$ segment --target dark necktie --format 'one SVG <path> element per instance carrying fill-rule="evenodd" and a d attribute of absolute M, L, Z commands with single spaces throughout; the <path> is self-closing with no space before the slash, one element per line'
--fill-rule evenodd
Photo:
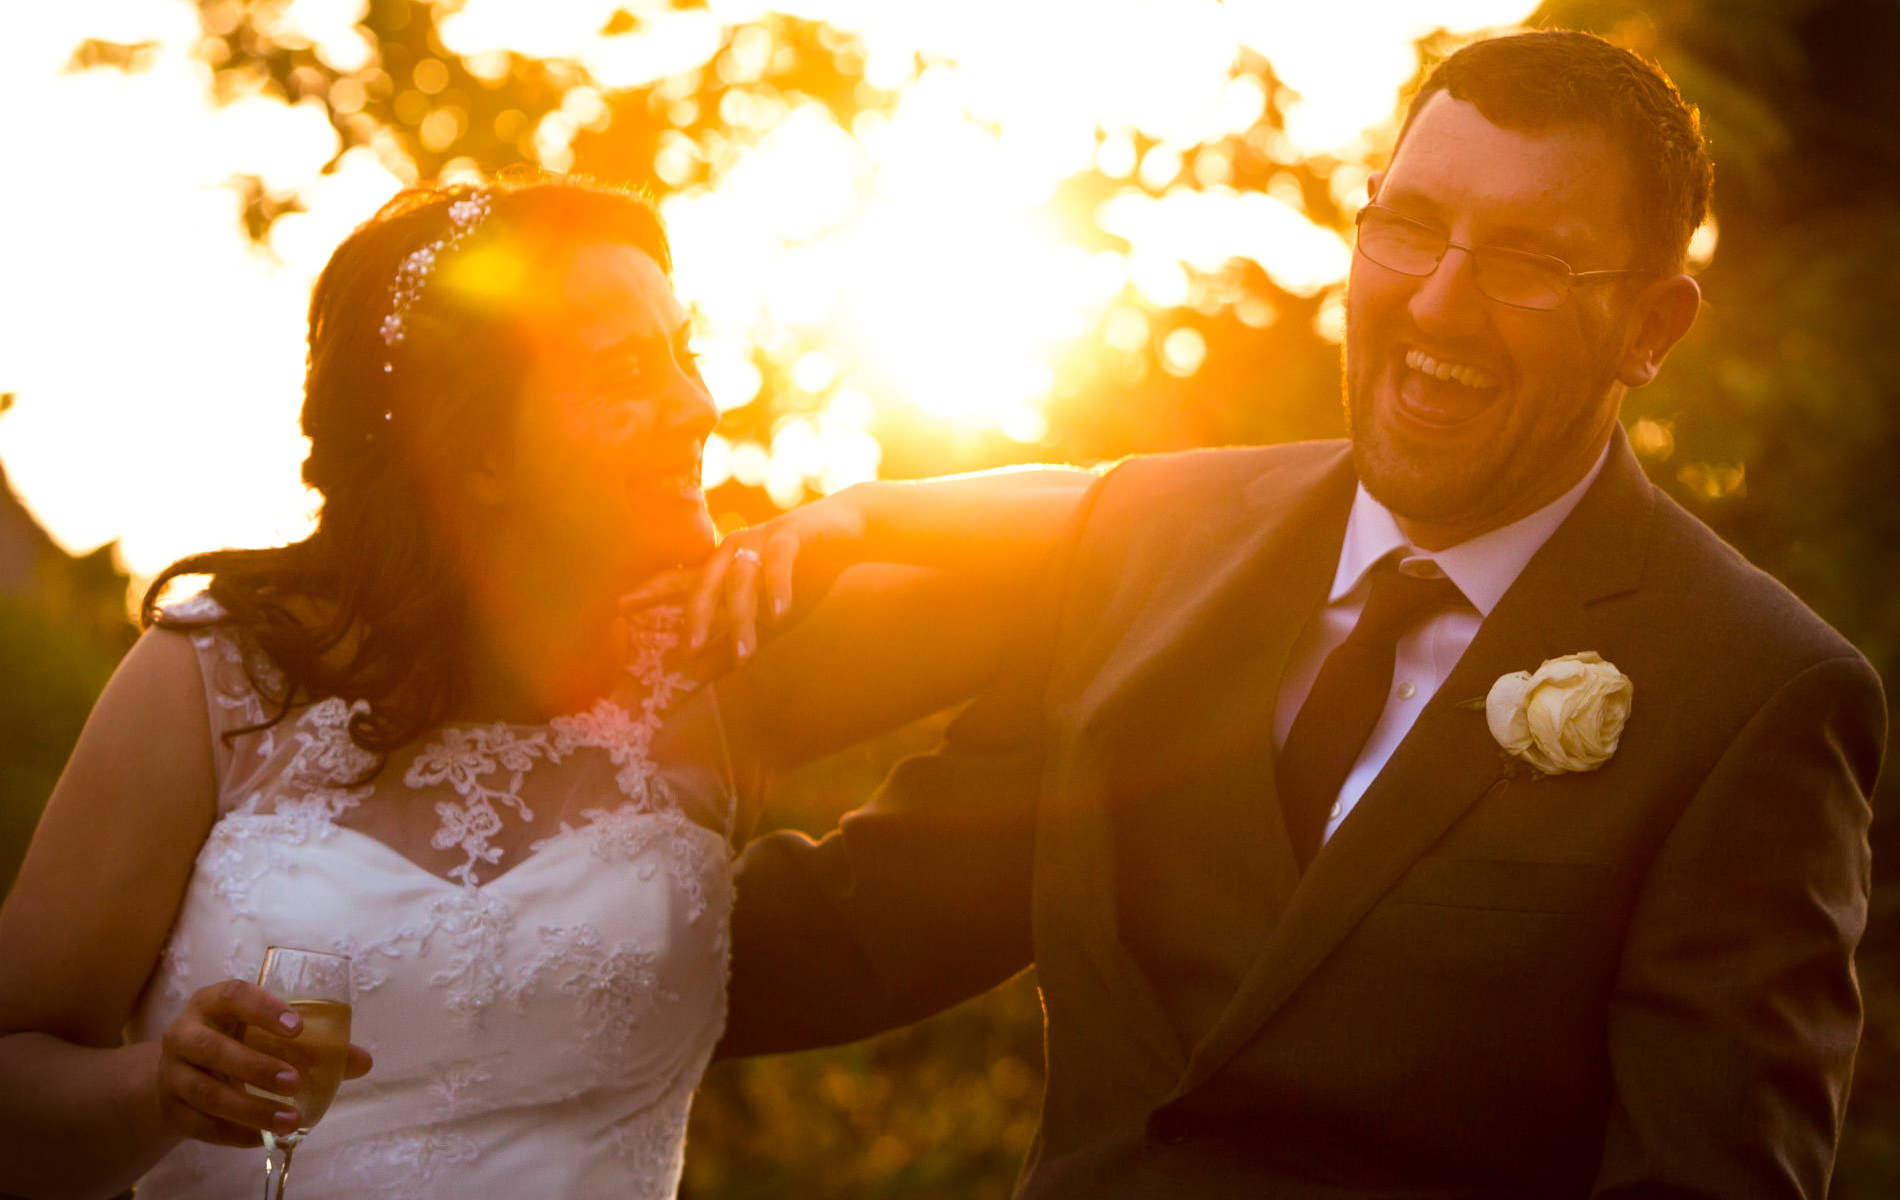
<path fill-rule="evenodd" d="M 1436 613 L 1464 602 L 1457 586 L 1444 576 L 1422 577 L 1400 573 L 1393 557 L 1374 566 L 1368 600 L 1350 636 L 1328 655 L 1295 720 L 1276 763 L 1276 779 L 1287 826 L 1299 864 L 1303 870 L 1316 853 L 1340 789 L 1381 716 L 1392 689 L 1397 641 L 1408 631 Z"/>

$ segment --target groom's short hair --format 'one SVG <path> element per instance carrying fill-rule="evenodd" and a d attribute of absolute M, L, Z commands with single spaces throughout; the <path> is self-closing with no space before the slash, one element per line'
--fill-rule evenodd
<path fill-rule="evenodd" d="M 1657 66 L 1592 34 L 1570 31 L 1537 31 L 1476 41 L 1460 49 L 1432 70 L 1409 105 L 1399 142 L 1427 101 L 1440 91 L 1475 105 L 1487 120 L 1502 127 L 1535 132 L 1562 126 L 1580 126 L 1603 131 L 1620 147 L 1630 167 L 1633 186 L 1630 216 L 1640 265 L 1672 272 L 1684 269 L 1690 239 L 1707 214 L 1714 173 L 1697 112 Z"/>

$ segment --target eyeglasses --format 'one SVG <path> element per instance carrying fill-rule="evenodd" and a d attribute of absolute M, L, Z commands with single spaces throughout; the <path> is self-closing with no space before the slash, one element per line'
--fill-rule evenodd
<path fill-rule="evenodd" d="M 1367 204 L 1357 215 L 1357 251 L 1375 264 L 1407 276 L 1428 277 L 1434 273 L 1451 247 L 1464 250 L 1472 260 L 1475 284 L 1482 295 L 1500 304 L 1530 310 L 1551 310 L 1562 304 L 1577 281 L 1656 273 L 1636 268 L 1584 271 L 1573 271 L 1564 260 L 1539 253 L 1451 242 L 1448 233 L 1377 204 Z"/>

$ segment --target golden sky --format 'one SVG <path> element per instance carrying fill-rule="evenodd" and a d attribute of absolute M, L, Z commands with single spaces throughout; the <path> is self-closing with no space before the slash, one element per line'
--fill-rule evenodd
<path fill-rule="evenodd" d="M 637 38 L 597 35 L 622 0 L 470 0 L 442 28 L 452 51 L 476 58 L 500 48 L 579 59 L 600 89 L 645 84 L 705 64 L 734 28 L 770 10 L 827 22 L 864 40 L 870 81 L 902 92 L 894 112 L 842 126 L 816 104 L 739 114 L 758 134 L 713 170 L 713 184 L 672 195 L 662 208 L 675 244 L 678 290 L 699 314 L 708 378 L 723 408 L 750 403 L 760 384 L 747 352 L 762 339 L 800 346 L 792 378 L 823 404 L 779 424 L 769 445 L 710 444 L 707 485 L 734 475 L 788 502 L 876 474 L 879 447 L 865 430 L 877 405 L 900 404 L 1035 443 L 1060 350 L 1106 322 L 1108 337 L 1146 338 L 1140 307 L 1179 304 L 1191 269 L 1248 256 L 1288 289 L 1308 294 L 1343 278 L 1349 251 L 1337 235 L 1307 222 L 1294 195 L 1236 192 L 1208 179 L 1152 197 L 1133 184 L 1174 175 L 1183 149 L 1253 124 L 1267 97 L 1228 69 L 1243 47 L 1265 56 L 1297 95 L 1286 134 L 1299 150 L 1352 152 L 1391 118 L 1398 90 L 1417 68 L 1414 39 L 1438 27 L 1466 33 L 1522 21 L 1532 0 L 1337 0 L 1326 4 L 1197 0 L 717 0 L 689 13 L 658 12 Z M 313 502 L 297 478 L 305 443 L 296 429 L 307 291 L 332 247 L 404 182 L 369 150 L 352 152 L 331 176 L 318 173 L 338 147 L 320 112 L 257 98 L 219 110 L 208 99 L 208 71 L 189 55 L 200 30 L 189 0 L 83 0 L 18 8 L 0 19 L 0 105 L 16 115 L 15 175 L 0 199 L 0 390 L 19 397 L 0 425 L 0 456 L 13 486 L 61 545 L 77 553 L 118 538 L 124 566 L 144 577 L 193 549 L 286 541 L 308 531 Z M 1061 180 L 1089 167 L 1131 182 L 1095 219 L 1133 246 L 1128 255 L 1081 250 L 1040 214 Z M 344 71 L 370 55 L 353 28 L 362 0 L 289 0 L 281 20 Z M 309 211 L 280 218 L 266 248 L 249 244 L 228 178 L 241 172 L 304 195 Z M 63 73 L 74 46 L 87 37 L 159 43 L 147 71 Z M 568 137 L 601 110 L 599 90 L 581 88 L 536 133 L 543 163 L 563 167 Z M 1191 330 L 1176 330 L 1162 349 L 1165 369 L 1191 374 L 1205 351 Z M 1364 176 L 1341 172 L 1336 195 L 1358 195 Z M 657 169 L 668 172 L 692 146 L 667 147 Z M 1135 133 L 1160 142 L 1138 160 Z M 941 65 L 914 73 L 918 53 Z"/>

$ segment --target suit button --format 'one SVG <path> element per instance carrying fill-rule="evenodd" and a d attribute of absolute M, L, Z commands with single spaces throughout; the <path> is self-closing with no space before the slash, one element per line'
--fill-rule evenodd
<path fill-rule="evenodd" d="M 1187 1115 L 1178 1109 L 1164 1109 L 1153 1113 L 1147 1124 L 1148 1134 L 1153 1141 L 1168 1146 L 1178 1146 L 1187 1141 L 1191 1135 L 1191 1123 Z"/>

